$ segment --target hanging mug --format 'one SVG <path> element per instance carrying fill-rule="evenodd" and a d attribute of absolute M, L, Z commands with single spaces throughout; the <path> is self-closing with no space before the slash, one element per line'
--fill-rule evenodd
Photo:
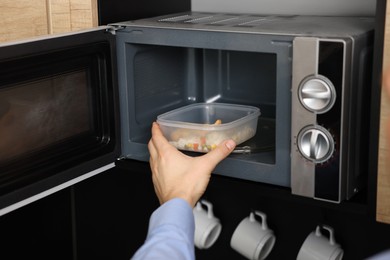
<path fill-rule="evenodd" d="M 314 260 L 312 259 L 321 260 L 341 260 L 343 256 L 343 249 L 335 241 L 334 236 L 334 232 L 333 228 L 329 226 L 323 225 L 322 228 L 329 232 L 329 238 L 323 235 L 321 231 L 321 226 L 317 226 L 315 231 L 311 232 L 306 239 L 301 247 L 296 260 Z"/>
<path fill-rule="evenodd" d="M 221 232 L 222 226 L 218 218 L 215 217 L 213 213 L 213 207 L 211 203 L 205 200 L 200 200 L 196 205 L 193 210 L 194 217 L 195 221 L 195 233 L 194 240 L 195 246 L 199 249 L 206 249 L 210 247 L 215 243 Z"/>
<path fill-rule="evenodd" d="M 268 256 L 272 249 L 274 245 L 276 239 L 274 234 L 272 230 L 268 228 L 266 220 L 266 215 L 259 211 L 250 212 L 250 216 L 242 220 L 235 230 L 232 236 L 230 244 L 233 249 L 234 249 L 242 255 L 249 259 L 256 260 L 260 260 L 264 259 Z M 255 219 L 257 215 L 261 220 L 260 222 Z"/>

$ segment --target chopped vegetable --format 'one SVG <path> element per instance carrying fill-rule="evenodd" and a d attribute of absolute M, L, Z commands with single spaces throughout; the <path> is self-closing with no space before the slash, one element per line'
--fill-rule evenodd
<path fill-rule="evenodd" d="M 219 119 L 215 121 L 214 125 L 218 125 L 222 124 L 222 121 Z"/>
<path fill-rule="evenodd" d="M 193 147 L 194 151 L 198 151 L 199 144 L 197 143 L 193 143 Z"/>
<path fill-rule="evenodd" d="M 201 137 L 200 138 L 200 143 L 203 147 L 206 143 L 206 138 L 207 137 L 203 136 Z"/>

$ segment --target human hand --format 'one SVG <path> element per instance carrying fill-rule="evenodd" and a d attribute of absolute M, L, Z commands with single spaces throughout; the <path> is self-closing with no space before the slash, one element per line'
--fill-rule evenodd
<path fill-rule="evenodd" d="M 187 201 L 193 208 L 205 191 L 211 177 L 211 173 L 218 163 L 228 156 L 232 152 L 236 145 L 233 140 L 226 140 L 219 145 L 213 150 L 208 153 L 201 156 L 195 157 L 188 156 L 179 151 L 169 143 L 162 133 L 158 124 L 154 122 L 152 126 L 152 137 L 148 144 L 150 156 L 150 165 L 152 172 L 152 180 L 156 194 L 161 204 L 173 198 L 181 198 Z"/>

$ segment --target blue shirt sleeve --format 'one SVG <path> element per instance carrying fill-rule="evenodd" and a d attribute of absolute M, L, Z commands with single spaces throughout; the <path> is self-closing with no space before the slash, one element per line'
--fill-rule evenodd
<path fill-rule="evenodd" d="M 134 260 L 150 260 L 155 259 L 162 260 L 166 259 L 173 260 L 177 259 L 184 260 L 195 260 L 194 245 L 194 228 L 195 228 L 193 212 L 191 207 L 184 199 L 176 198 L 165 203 L 153 212 L 149 221 L 149 227 L 147 237 L 145 242 L 137 251 L 131 259 Z"/>
<path fill-rule="evenodd" d="M 389 260 L 390 258 L 390 250 L 385 250 L 387 251 L 384 251 L 368 258 L 366 259 L 369 260 Z"/>

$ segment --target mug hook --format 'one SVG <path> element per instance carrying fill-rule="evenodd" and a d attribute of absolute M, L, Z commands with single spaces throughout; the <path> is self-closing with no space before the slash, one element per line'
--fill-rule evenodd
<path fill-rule="evenodd" d="M 197 210 L 201 210 L 202 208 L 202 204 L 206 206 L 207 210 L 207 212 L 208 218 L 212 218 L 214 217 L 213 212 L 213 205 L 209 202 L 206 200 L 203 199 L 196 204 Z"/>
<path fill-rule="evenodd" d="M 249 220 L 252 222 L 256 221 L 255 215 L 259 216 L 261 219 L 262 229 L 268 229 L 268 227 L 266 221 L 266 216 L 263 212 L 259 211 L 253 211 L 250 213 Z"/>
<path fill-rule="evenodd" d="M 328 231 L 329 233 L 329 241 L 331 245 L 335 245 L 336 244 L 334 236 L 334 229 L 331 227 L 326 225 L 322 225 L 322 228 Z M 322 236 L 322 234 L 320 230 L 321 230 L 321 226 L 318 225 L 316 229 L 316 236 Z"/>

